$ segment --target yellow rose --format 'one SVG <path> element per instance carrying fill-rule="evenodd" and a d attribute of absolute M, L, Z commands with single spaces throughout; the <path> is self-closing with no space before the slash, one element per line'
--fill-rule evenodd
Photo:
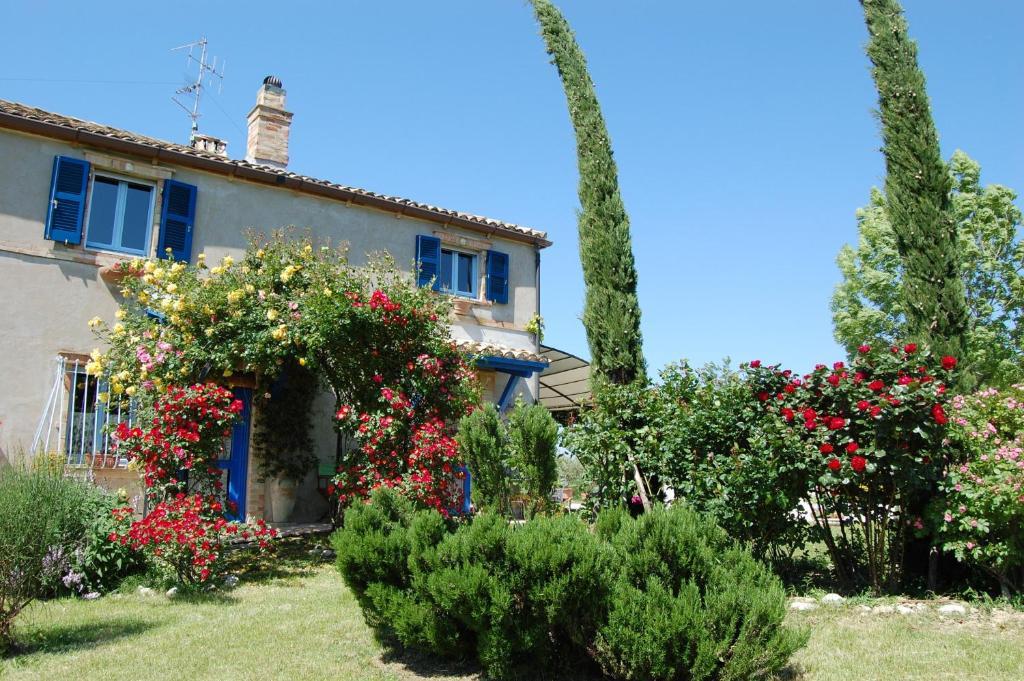
<path fill-rule="evenodd" d="M 106 392 L 100 392 L 97 396 L 97 400 L 102 403 L 103 403 L 107 402 L 109 398 L 109 394 Z"/>
<path fill-rule="evenodd" d="M 245 291 L 241 289 L 237 289 L 232 291 L 227 294 L 227 300 L 229 304 L 235 304 L 243 298 Z"/>
<path fill-rule="evenodd" d="M 229 377 L 233 375 L 233 371 L 230 369 L 224 369 L 223 374 L 221 374 L 225 377 Z"/>
<path fill-rule="evenodd" d="M 96 316 L 88 321 L 88 326 L 91 328 L 95 328 L 99 326 L 103 323 L 100 317 Z"/>
<path fill-rule="evenodd" d="M 275 329 L 271 332 L 272 337 L 276 340 L 280 341 L 284 340 L 287 336 L 287 325 L 281 324 Z"/>
<path fill-rule="evenodd" d="M 326 286 L 323 290 L 324 294 L 330 297 L 333 293 L 331 289 L 327 287 Z"/>
<path fill-rule="evenodd" d="M 168 298 L 164 298 L 161 302 L 160 307 L 164 310 L 170 310 L 172 306 L 172 300 Z"/>
<path fill-rule="evenodd" d="M 118 322 L 112 328 L 113 334 L 118 335 L 125 331 L 125 327 L 122 323 Z"/>
<path fill-rule="evenodd" d="M 176 292 L 178 287 L 175 283 L 169 283 L 165 288 L 166 292 L 172 293 Z"/>
<path fill-rule="evenodd" d="M 302 366 L 306 366 L 307 362 L 308 361 L 304 358 L 299 358 L 298 361 L 301 367 Z"/>
<path fill-rule="evenodd" d="M 170 320 L 171 324 L 176 326 L 181 324 L 181 320 L 180 316 L 179 316 L 175 314 L 170 316 Z"/>
<path fill-rule="evenodd" d="M 122 385 L 115 383 L 116 384 L 112 384 L 112 391 L 116 394 L 120 395 L 124 392 L 124 388 Z"/>
<path fill-rule="evenodd" d="M 308 255 L 312 253 L 312 247 L 310 244 L 306 244 L 303 249 L 303 252 Z"/>
<path fill-rule="evenodd" d="M 138 294 L 137 299 L 141 304 L 145 304 L 149 302 L 150 298 L 148 294 L 144 291 Z"/>
<path fill-rule="evenodd" d="M 117 374 L 116 378 L 120 381 L 124 382 L 129 380 L 130 376 L 130 372 L 123 370 Z"/>
<path fill-rule="evenodd" d="M 146 261 L 143 269 L 147 273 L 153 273 L 156 268 L 156 264 L 152 261 Z"/>
<path fill-rule="evenodd" d="M 214 333 L 214 327 L 210 327 L 205 329 L 205 335 L 208 337 L 212 337 Z"/>
<path fill-rule="evenodd" d="M 179 299 L 173 303 L 173 308 L 176 312 L 180 312 L 184 311 L 186 307 L 185 303 L 183 299 Z"/>
<path fill-rule="evenodd" d="M 162 279 L 166 272 L 165 268 L 158 267 L 153 270 L 152 275 L 155 280 L 159 280 Z"/>
<path fill-rule="evenodd" d="M 93 361 L 100 362 L 102 358 L 102 353 L 99 348 L 94 348 L 90 354 L 90 356 Z"/>
<path fill-rule="evenodd" d="M 115 313 L 115 317 L 120 320 L 124 319 L 126 317 L 126 313 L 123 309 L 119 308 Z"/>
<path fill-rule="evenodd" d="M 273 309 L 267 309 L 266 316 L 269 321 L 274 321 L 278 318 L 279 314 L 277 310 Z"/>
<path fill-rule="evenodd" d="M 256 254 L 255 254 L 258 259 L 262 259 L 265 255 L 265 251 L 262 248 L 257 250 Z"/>
<path fill-rule="evenodd" d="M 255 292 L 255 286 L 250 283 L 245 285 L 245 288 L 246 292 L 251 294 Z"/>
<path fill-rule="evenodd" d="M 136 386 L 129 386 L 125 389 L 125 393 L 130 397 L 135 395 L 137 391 L 137 390 Z"/>
<path fill-rule="evenodd" d="M 147 274 L 142 277 L 142 281 L 146 284 L 148 285 L 152 285 L 155 281 L 153 275 L 149 274 Z"/>
<path fill-rule="evenodd" d="M 229 255 L 225 255 L 222 260 L 222 264 L 224 268 L 230 268 L 234 263 L 234 259 Z"/>

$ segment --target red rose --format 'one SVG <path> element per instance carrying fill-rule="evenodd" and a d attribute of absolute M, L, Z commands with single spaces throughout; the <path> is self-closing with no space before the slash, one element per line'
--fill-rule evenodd
<path fill-rule="evenodd" d="M 842 465 L 840 461 L 836 458 L 832 458 L 828 463 L 828 468 L 834 472 L 839 471 Z"/>
<path fill-rule="evenodd" d="M 870 415 L 873 417 L 877 417 L 880 415 L 881 411 L 881 407 L 876 405 L 876 406 L 872 407 L 870 411 Z"/>
<path fill-rule="evenodd" d="M 832 445 L 828 443 L 824 443 L 819 447 L 819 451 L 823 454 L 828 454 L 833 453 L 834 449 Z"/>
<path fill-rule="evenodd" d="M 950 371 L 954 369 L 957 365 L 957 360 L 955 357 L 947 355 L 947 356 L 942 357 L 941 362 L 943 369 Z"/>
<path fill-rule="evenodd" d="M 861 354 L 865 354 L 869 352 L 870 352 L 871 349 L 869 345 L 864 344 L 860 346 L 859 346 L 858 350 Z"/>
<path fill-rule="evenodd" d="M 873 391 L 877 392 L 882 390 L 885 386 L 884 382 L 877 379 L 869 383 L 868 387 Z"/>
<path fill-rule="evenodd" d="M 791 383 L 788 383 L 784 388 L 784 392 L 790 394 L 794 393 L 796 389 L 795 385 Z"/>
<path fill-rule="evenodd" d="M 827 423 L 829 430 L 837 430 L 843 428 L 846 424 L 846 420 L 842 418 L 838 417 L 830 417 Z"/>
<path fill-rule="evenodd" d="M 836 374 L 832 374 L 826 378 L 828 383 L 834 387 L 838 385 L 840 381 L 840 377 Z"/>
<path fill-rule="evenodd" d="M 749 366 L 752 368 L 758 368 L 762 365 L 760 360 L 754 360 L 750 362 Z"/>
<path fill-rule="evenodd" d="M 851 467 L 855 472 L 859 473 L 864 471 L 866 466 L 867 461 L 864 457 L 860 456 L 853 456 L 850 461 Z"/>
<path fill-rule="evenodd" d="M 859 448 L 858 444 L 854 442 L 851 442 L 846 445 L 845 449 L 848 454 L 852 454 L 856 452 Z"/>
<path fill-rule="evenodd" d="M 760 391 L 757 396 L 759 400 L 763 402 L 768 400 L 769 398 L 769 393 L 765 391 Z"/>
<path fill-rule="evenodd" d="M 942 406 L 937 404 L 932 407 L 931 413 L 934 419 L 939 425 L 944 425 L 948 422 L 948 418 Z"/>
<path fill-rule="evenodd" d="M 870 405 L 869 401 L 864 400 L 860 400 L 857 404 L 858 409 L 862 411 L 869 409 Z"/>
<path fill-rule="evenodd" d="M 786 407 L 781 410 L 782 417 L 783 416 L 787 422 L 793 422 L 795 415 L 793 409 Z"/>

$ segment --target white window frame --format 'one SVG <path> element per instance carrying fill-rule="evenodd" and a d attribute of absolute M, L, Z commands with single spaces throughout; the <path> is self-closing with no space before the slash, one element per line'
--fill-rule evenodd
<path fill-rule="evenodd" d="M 157 183 L 149 180 L 101 170 L 93 170 L 90 174 L 86 210 L 83 217 L 84 245 L 87 250 L 99 252 L 135 255 L 145 257 L 149 256 L 152 249 L 155 201 L 158 190 Z M 89 230 L 92 211 L 94 185 L 97 177 L 114 180 L 120 183 L 128 183 L 147 186 L 151 189 L 148 209 L 144 250 L 140 250 L 116 247 L 112 245 L 96 244 L 90 241 Z M 111 237 L 115 243 L 121 241 L 124 225 L 123 221 L 124 199 L 119 199 L 115 214 L 115 221 L 120 213 L 120 221 L 114 225 L 114 232 Z"/>

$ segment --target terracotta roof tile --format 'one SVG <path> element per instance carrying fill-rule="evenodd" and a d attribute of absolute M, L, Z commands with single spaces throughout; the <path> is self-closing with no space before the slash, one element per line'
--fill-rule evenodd
<path fill-rule="evenodd" d="M 545 232 L 516 224 L 384 194 L 340 184 L 242 160 L 230 159 L 196 149 L 190 146 L 169 142 L 112 127 L 59 114 L 22 104 L 0 99 L 0 127 L 7 127 L 4 120 L 5 116 L 31 121 L 69 130 L 87 133 L 146 147 L 178 153 L 231 167 L 251 169 L 285 178 L 291 178 L 302 182 L 338 190 L 399 208 L 408 207 L 424 211 L 438 218 L 455 218 L 492 231 L 525 237 L 543 247 L 551 244 Z"/>
<path fill-rule="evenodd" d="M 493 357 L 501 357 L 509 359 L 516 359 L 547 364 L 548 360 L 544 356 L 525 350 L 511 348 L 503 345 L 458 339 L 453 342 L 460 351 L 470 354 Z"/>

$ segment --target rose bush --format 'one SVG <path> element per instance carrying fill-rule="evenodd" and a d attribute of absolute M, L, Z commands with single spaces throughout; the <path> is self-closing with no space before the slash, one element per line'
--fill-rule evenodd
<path fill-rule="evenodd" d="M 175 497 L 158 503 L 142 520 L 133 522 L 126 533 L 111 532 L 108 539 L 142 552 L 156 565 L 180 584 L 193 586 L 207 581 L 217 573 L 225 546 L 232 541 L 255 542 L 261 550 L 268 548 L 270 540 L 277 536 L 277 530 L 267 527 L 262 520 L 252 525 L 228 521 L 222 516 L 217 515 L 222 509 L 220 503 L 213 499 L 198 494 L 188 495 L 179 492 Z M 115 519 L 122 520 L 132 515 L 132 508 L 126 507 L 114 511 Z"/>
<path fill-rule="evenodd" d="M 878 348 L 862 345 L 848 367 L 844 362 L 817 366 L 812 373 L 797 378 L 775 367 L 748 365 L 747 370 L 766 386 L 757 391 L 757 399 L 778 415 L 801 440 L 805 458 L 816 463 L 810 470 L 806 500 L 819 537 L 826 545 L 841 579 L 850 580 L 864 567 L 868 583 L 877 591 L 895 587 L 901 575 L 908 532 L 934 494 L 947 463 L 956 455 L 945 440 L 947 429 L 948 386 L 957 363 L 954 357 L 937 358 L 913 343 L 902 347 Z M 781 390 L 766 388 L 781 376 L 787 379 Z M 838 523 L 837 532 L 833 532 L 832 522 Z"/>
<path fill-rule="evenodd" d="M 944 496 L 931 505 L 931 524 L 944 549 L 953 552 L 959 560 L 978 566 L 994 577 L 999 583 L 1004 595 L 1024 589 L 1024 451 L 1024 385 L 1015 385 L 1005 390 L 986 389 L 969 396 L 957 396 L 952 400 L 951 436 L 964 452 L 965 460 L 951 466 L 940 485 Z"/>

